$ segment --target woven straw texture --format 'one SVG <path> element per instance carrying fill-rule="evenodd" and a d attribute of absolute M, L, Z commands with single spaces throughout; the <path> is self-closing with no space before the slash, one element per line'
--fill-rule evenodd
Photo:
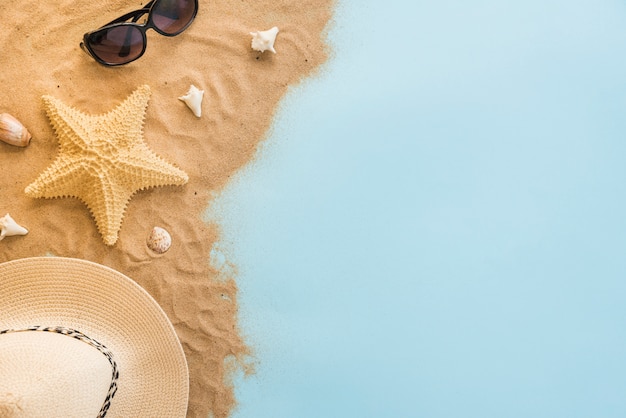
<path fill-rule="evenodd" d="M 65 327 L 79 330 L 108 347 L 115 357 L 119 368 L 118 390 L 113 399 L 107 417 L 161 417 L 173 418 L 186 416 L 189 388 L 188 369 L 184 353 L 172 325 L 163 311 L 146 291 L 126 276 L 105 266 L 82 260 L 56 257 L 37 257 L 17 260 L 0 264 L 0 329 L 21 329 L 36 325 Z M 36 416 L 47 416 L 44 404 Z"/>
<path fill-rule="evenodd" d="M 84 202 L 92 213 L 99 231 L 106 245 L 115 245 L 127 205 L 137 191 L 152 187 L 185 184 L 188 180 L 187 174 L 164 160 L 153 152 L 143 140 L 143 121 L 151 92 L 147 85 L 140 87 L 118 106 L 106 114 L 92 116 L 81 112 L 50 96 L 43 96 L 44 105 L 59 142 L 59 154 L 55 161 L 31 184 L 25 189 L 26 195 L 38 198 L 75 197 Z"/>

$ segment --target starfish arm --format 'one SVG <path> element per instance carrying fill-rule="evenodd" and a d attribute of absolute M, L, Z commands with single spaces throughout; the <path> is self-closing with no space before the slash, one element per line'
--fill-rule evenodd
<path fill-rule="evenodd" d="M 107 113 L 99 117 L 98 124 L 100 131 L 100 136 L 107 139 L 118 146 L 123 148 L 132 146 L 132 144 L 138 141 L 142 141 L 144 119 L 146 110 L 151 93 L 150 89 L 146 84 L 136 89 L 130 96 L 114 109 Z"/>
<path fill-rule="evenodd" d="M 45 110 L 57 137 L 59 140 L 59 146 L 62 152 L 76 153 L 89 147 L 88 137 L 90 137 L 89 126 L 89 116 L 81 112 L 76 109 L 66 105 L 56 98 L 49 96 L 43 96 L 42 100 L 44 105 Z"/>
<path fill-rule="evenodd" d="M 185 185 L 188 181 L 188 175 L 183 171 L 171 164 L 167 162 L 149 149 L 144 143 L 137 144 L 116 164 L 117 168 L 117 173 L 121 175 L 119 181 L 126 183 L 128 187 L 136 191 L 147 188 L 171 185 Z"/>
<path fill-rule="evenodd" d="M 85 197 L 84 201 L 91 213 L 96 223 L 97 228 L 101 235 L 106 245 L 113 246 L 117 240 L 127 206 L 131 198 L 133 193 L 128 191 L 122 186 L 118 184 L 106 182 L 102 182 L 99 187 L 94 187 Z"/>
<path fill-rule="evenodd" d="M 132 196 L 133 192 L 127 190 L 122 186 L 110 181 L 107 175 L 95 175 L 94 167 L 84 166 L 72 166 L 71 162 L 63 161 L 57 161 L 40 175 L 38 179 L 26 188 L 25 193 L 32 197 L 54 198 L 59 197 L 73 197 L 78 199 L 86 205 L 95 221 L 98 229 L 107 245 L 113 245 L 116 241 L 126 207 Z"/>
<path fill-rule="evenodd" d="M 66 197 L 82 197 L 76 192 L 83 188 L 86 178 L 88 178 L 88 171 L 84 165 L 78 164 L 74 161 L 63 157 L 59 157 L 43 172 L 39 176 L 35 181 L 26 187 L 25 192 L 29 197 L 43 198 Z"/>

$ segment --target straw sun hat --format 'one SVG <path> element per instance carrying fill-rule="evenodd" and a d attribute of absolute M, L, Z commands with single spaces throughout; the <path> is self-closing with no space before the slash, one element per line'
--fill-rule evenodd
<path fill-rule="evenodd" d="M 123 274 L 104 266 L 83 260 L 52 257 L 35 257 L 0 263 L 0 418 L 35 417 L 117 418 L 158 417 L 185 417 L 187 409 L 189 382 L 187 365 L 182 348 L 172 325 L 160 307 L 145 290 Z"/>

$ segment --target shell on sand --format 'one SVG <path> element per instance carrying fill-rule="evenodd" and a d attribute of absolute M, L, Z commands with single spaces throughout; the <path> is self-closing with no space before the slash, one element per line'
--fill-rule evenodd
<path fill-rule="evenodd" d="M 192 84 L 189 89 L 187 93 L 183 96 L 179 97 L 179 101 L 180 100 L 186 103 L 186 104 L 196 117 L 201 117 L 201 105 L 204 93 L 204 90 L 199 90 L 196 86 Z"/>
<path fill-rule="evenodd" d="M 168 231 L 161 227 L 155 226 L 152 230 L 146 241 L 148 248 L 158 254 L 162 254 L 166 252 L 170 247 L 172 242 L 171 236 Z"/>
<path fill-rule="evenodd" d="M 0 240 L 4 239 L 5 235 L 6 236 L 26 235 L 29 231 L 20 225 L 7 213 L 6 215 L 0 218 Z"/>
<path fill-rule="evenodd" d="M 252 49 L 261 52 L 268 50 L 276 54 L 276 50 L 274 48 L 274 43 L 277 35 L 279 31 L 278 27 L 275 26 L 270 29 L 265 31 L 260 31 L 250 32 L 253 38 L 251 44 Z"/>
<path fill-rule="evenodd" d="M 29 131 L 13 116 L 7 113 L 0 113 L 0 140 L 8 144 L 20 147 L 24 147 L 28 146 L 32 137 Z"/>

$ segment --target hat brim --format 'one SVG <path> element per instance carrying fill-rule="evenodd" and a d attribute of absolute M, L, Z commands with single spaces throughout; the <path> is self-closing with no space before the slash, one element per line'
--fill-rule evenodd
<path fill-rule="evenodd" d="M 107 418 L 148 416 L 170 418 L 186 416 L 189 392 L 189 377 L 187 363 L 181 344 L 171 323 L 157 302 L 139 285 L 121 273 L 105 266 L 83 260 L 59 257 L 34 257 L 16 260 L 0 264 L 0 329 L 22 329 L 33 326 L 59 326 L 78 330 L 103 344 L 115 355 L 119 369 L 118 389 L 111 403 Z"/>

